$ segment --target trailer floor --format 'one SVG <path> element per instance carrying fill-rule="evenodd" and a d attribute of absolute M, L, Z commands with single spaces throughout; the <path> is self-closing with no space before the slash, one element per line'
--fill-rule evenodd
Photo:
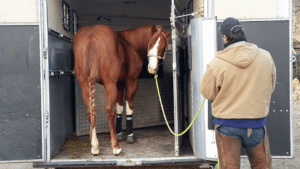
<path fill-rule="evenodd" d="M 122 154 L 118 156 L 113 156 L 110 140 L 110 134 L 108 133 L 97 134 L 99 145 L 100 154 L 98 156 L 94 156 L 90 154 L 91 147 L 89 139 L 89 136 L 83 136 L 75 137 L 65 143 L 58 154 L 51 159 L 54 160 L 86 159 L 93 160 L 106 159 L 129 158 L 147 158 L 170 157 L 174 157 L 175 153 L 174 148 L 174 136 L 171 134 L 166 126 L 158 126 L 154 127 L 150 127 L 139 129 L 133 130 L 138 139 L 134 144 L 129 144 L 125 141 L 118 142 L 122 149 Z M 183 140 L 181 149 L 180 150 L 180 157 L 189 156 L 193 156 L 193 152 L 190 144 L 188 140 Z"/>

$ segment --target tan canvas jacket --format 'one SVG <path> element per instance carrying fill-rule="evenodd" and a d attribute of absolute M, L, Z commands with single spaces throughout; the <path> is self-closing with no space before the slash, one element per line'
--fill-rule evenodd
<path fill-rule="evenodd" d="M 200 88 L 201 92 L 206 99 L 210 100 L 214 100 L 212 106 L 212 113 L 214 117 L 224 119 L 254 119 L 263 118 L 268 115 L 271 96 L 275 88 L 276 82 L 276 68 L 273 60 L 269 52 L 259 48 L 254 44 L 243 42 L 238 42 L 217 53 L 216 58 L 209 63 L 205 74 L 201 81 Z"/>

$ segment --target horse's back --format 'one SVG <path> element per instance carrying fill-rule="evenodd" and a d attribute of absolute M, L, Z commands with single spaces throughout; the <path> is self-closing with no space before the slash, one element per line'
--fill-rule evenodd
<path fill-rule="evenodd" d="M 106 48 L 111 50 L 109 51 L 115 51 L 118 46 L 118 38 L 114 30 L 109 27 L 110 26 L 102 25 L 96 25 L 94 26 L 86 26 L 82 28 L 78 31 L 74 37 L 73 44 L 75 52 L 78 51 L 86 51 L 86 49 L 87 45 L 91 45 L 91 43 L 95 43 L 98 46 L 104 49 Z"/>
<path fill-rule="evenodd" d="M 103 74 L 109 73 L 110 79 L 118 75 L 112 71 L 104 72 L 113 68 L 118 70 L 119 60 L 118 56 L 119 52 L 118 43 L 118 38 L 114 30 L 108 26 L 104 25 L 96 25 L 94 26 L 87 26 L 82 28 L 78 31 L 74 37 L 73 44 L 74 49 L 75 63 L 74 67 L 76 75 L 77 76 L 84 74 L 83 76 L 92 76 L 98 80 L 103 82 Z"/>

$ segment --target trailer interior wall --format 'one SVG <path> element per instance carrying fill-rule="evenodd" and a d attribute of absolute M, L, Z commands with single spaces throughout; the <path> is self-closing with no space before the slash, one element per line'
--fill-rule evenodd
<path fill-rule="evenodd" d="M 70 31 L 66 31 L 63 27 L 63 19 L 62 2 L 64 1 L 68 3 L 70 8 L 70 12 L 72 9 L 73 1 L 71 0 L 47 0 L 48 12 L 48 28 L 49 28 L 70 38 L 73 38 L 72 27 Z M 70 13 L 71 15 L 71 12 Z"/>
<path fill-rule="evenodd" d="M 136 3 L 124 3 L 124 0 L 89 0 L 85 1 L 76 1 L 73 7 L 79 14 L 79 28 L 87 25 L 102 24 L 111 26 L 114 30 L 119 31 L 130 29 L 145 25 L 157 24 L 163 26 L 166 30 L 170 29 L 170 24 L 169 20 L 170 14 L 170 8 L 171 0 L 154 0 L 150 1 L 142 0 L 136 0 Z"/>
<path fill-rule="evenodd" d="M 50 145 L 48 151 L 50 150 L 50 156 L 52 157 L 59 152 L 62 145 L 69 139 L 73 136 L 75 129 L 75 94 L 74 75 L 66 73 L 62 75 L 58 74 L 49 77 L 49 86 L 50 108 L 50 135 L 47 136 L 50 140 Z M 51 34 L 48 35 L 49 49 L 49 69 L 52 71 L 56 71 L 60 70 L 65 72 L 69 71 L 70 73 L 73 69 L 74 62 L 73 55 L 73 50 L 71 42 L 58 37 Z"/>
<path fill-rule="evenodd" d="M 224 19 L 228 17 L 234 17 L 240 19 L 266 19 L 285 18 L 289 18 L 290 13 L 289 12 L 290 5 L 289 1 L 283 0 L 254 0 L 250 1 L 246 0 L 214 0 L 215 4 L 214 8 L 215 14 L 219 20 L 220 19 Z"/>
<path fill-rule="evenodd" d="M 137 4 L 126 4 L 122 1 L 115 0 L 109 1 L 101 1 L 91 0 L 83 1 L 77 0 L 67 1 L 71 11 L 74 10 L 79 14 L 79 26 L 82 27 L 86 25 L 101 24 L 105 24 L 111 26 L 115 31 L 130 29 L 137 27 L 152 24 L 164 26 L 164 31 L 170 30 L 170 23 L 169 19 L 170 11 L 170 0 L 153 2 L 142 0 L 137 2 Z M 50 161 L 54 161 L 68 159 L 70 156 L 65 156 L 60 153 L 62 145 L 70 135 L 70 131 L 72 131 L 72 125 L 76 127 L 76 135 L 89 135 L 89 124 L 86 115 L 85 106 L 82 100 L 80 85 L 76 81 L 76 89 L 74 90 L 67 87 L 70 82 L 70 75 L 57 75 L 49 77 L 50 89 L 50 136 L 50 147 L 47 152 L 50 157 Z M 165 124 L 158 98 L 154 78 L 149 78 L 141 77 L 138 90 L 134 101 L 135 107 L 134 128 L 153 126 Z M 69 70 L 71 66 L 73 54 L 71 51 L 72 47 L 66 40 L 49 34 L 49 70 Z M 158 79 L 163 102 L 167 117 L 171 124 L 174 118 L 173 89 L 173 71 L 172 66 L 173 59 L 170 52 L 163 63 L 163 76 Z M 72 37 L 71 34 L 63 30 L 62 19 L 62 9 L 61 0 L 53 1 L 48 0 L 48 18 L 49 28 L 68 37 Z M 98 133 L 108 132 L 108 126 L 105 107 L 104 89 L 102 85 L 96 85 L 96 108 L 97 116 L 96 125 Z M 73 110 L 67 105 L 73 105 L 68 100 L 73 97 L 69 95 L 76 93 L 76 104 L 73 106 L 76 107 L 76 124 L 73 124 L 70 116 Z M 177 46 L 182 46 L 182 37 L 181 30 L 176 37 L 176 42 Z M 109 152 L 112 147 L 102 147 Z M 123 118 L 123 129 L 125 129 L 125 118 Z M 171 139 L 170 145 L 174 145 L 174 139 Z M 174 154 L 174 146 L 169 151 Z M 177 131 L 181 131 L 181 123 L 179 123 L 180 127 Z M 159 142 L 154 142 L 160 148 Z M 135 156 L 140 155 L 137 153 L 130 156 Z M 150 153 L 146 157 L 155 155 Z M 162 151 L 157 151 L 158 154 Z M 141 154 L 140 157 L 145 157 Z"/>
<path fill-rule="evenodd" d="M 164 31 L 170 30 L 169 22 L 170 0 L 159 1 L 159 5 L 154 4 L 157 1 L 151 1 L 141 0 L 136 3 L 131 4 L 127 4 L 119 0 L 106 1 L 108 0 L 98 1 L 95 0 L 81 1 L 77 0 L 68 5 L 78 13 L 79 17 L 78 23 L 80 28 L 87 25 L 104 24 L 109 26 L 116 31 L 120 31 L 134 28 L 146 25 L 160 25 L 164 27 Z M 133 127 L 137 128 L 161 125 L 165 124 L 162 114 L 157 94 L 153 76 L 150 76 L 146 70 L 147 59 L 144 57 L 144 67 L 140 76 L 139 85 L 134 101 L 134 110 Z M 168 119 L 172 122 L 174 118 L 173 116 L 172 83 L 172 58 L 169 53 L 164 61 L 163 65 L 160 66 L 159 71 L 159 77 L 164 76 L 158 79 L 161 89 L 162 98 L 164 101 L 164 106 L 166 110 Z M 97 132 L 100 133 L 109 132 L 109 128 L 105 109 L 106 105 L 103 85 L 96 84 L 96 90 L 95 94 L 97 118 L 96 123 Z M 86 108 L 83 102 L 80 85 L 76 81 L 76 134 L 79 136 L 89 134 L 89 123 L 86 114 Z M 123 116 L 122 128 L 126 130 L 126 122 L 125 113 L 124 111 Z"/>
<path fill-rule="evenodd" d="M 47 0 L 48 26 L 47 34 L 48 46 L 48 66 L 50 74 L 49 79 L 49 102 L 50 108 L 48 117 L 50 117 L 48 126 L 49 126 L 47 134 L 48 145 L 47 148 L 47 161 L 58 153 L 65 142 L 72 137 L 75 131 L 75 94 L 74 75 L 66 73 L 62 74 L 56 73 L 60 71 L 67 72 L 71 72 L 73 69 L 74 61 L 72 44 L 71 41 L 65 38 L 59 37 L 60 34 L 64 34 L 64 37 L 71 38 L 73 37 L 72 27 L 70 31 L 65 31 L 63 27 L 62 10 L 62 0 Z M 65 0 L 65 2 L 69 3 L 70 11 L 73 9 L 71 9 L 72 1 Z M 58 34 L 53 33 L 50 29 L 58 33 Z M 52 75 L 51 76 L 51 72 L 56 72 Z"/>
<path fill-rule="evenodd" d="M 1 12 L 0 19 L 0 23 L 10 24 L 15 23 L 28 23 L 37 24 L 38 22 L 38 0 L 28 0 L 24 1 L 16 0 L 1 0 L 0 10 Z"/>

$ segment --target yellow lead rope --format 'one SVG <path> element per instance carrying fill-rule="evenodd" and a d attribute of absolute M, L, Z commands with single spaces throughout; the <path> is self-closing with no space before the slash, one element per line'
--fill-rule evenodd
<path fill-rule="evenodd" d="M 182 133 L 178 134 L 174 133 L 170 127 L 165 114 L 161 98 L 159 88 L 157 79 L 158 75 L 156 75 L 154 76 L 156 83 L 156 85 L 158 93 L 159 99 L 163 114 L 165 121 L 170 132 L 175 136 L 181 136 L 187 132 L 193 124 L 195 120 L 199 114 L 202 107 L 206 99 L 204 98 L 203 102 L 202 103 L 199 108 L 197 113 L 190 124 L 189 125 Z M 220 163 L 218 159 L 218 169 L 220 169 Z"/>
<path fill-rule="evenodd" d="M 199 114 L 202 107 L 206 99 L 204 99 L 200 107 L 199 108 L 197 113 L 189 125 L 182 133 L 178 134 L 174 133 L 170 127 L 165 114 L 161 98 L 159 88 L 157 79 L 158 75 L 156 75 L 154 76 L 156 83 L 156 85 L 158 93 L 159 99 L 163 114 L 164 118 L 168 128 L 173 135 L 176 136 L 181 136 L 187 132 L 193 124 L 195 120 Z"/>

